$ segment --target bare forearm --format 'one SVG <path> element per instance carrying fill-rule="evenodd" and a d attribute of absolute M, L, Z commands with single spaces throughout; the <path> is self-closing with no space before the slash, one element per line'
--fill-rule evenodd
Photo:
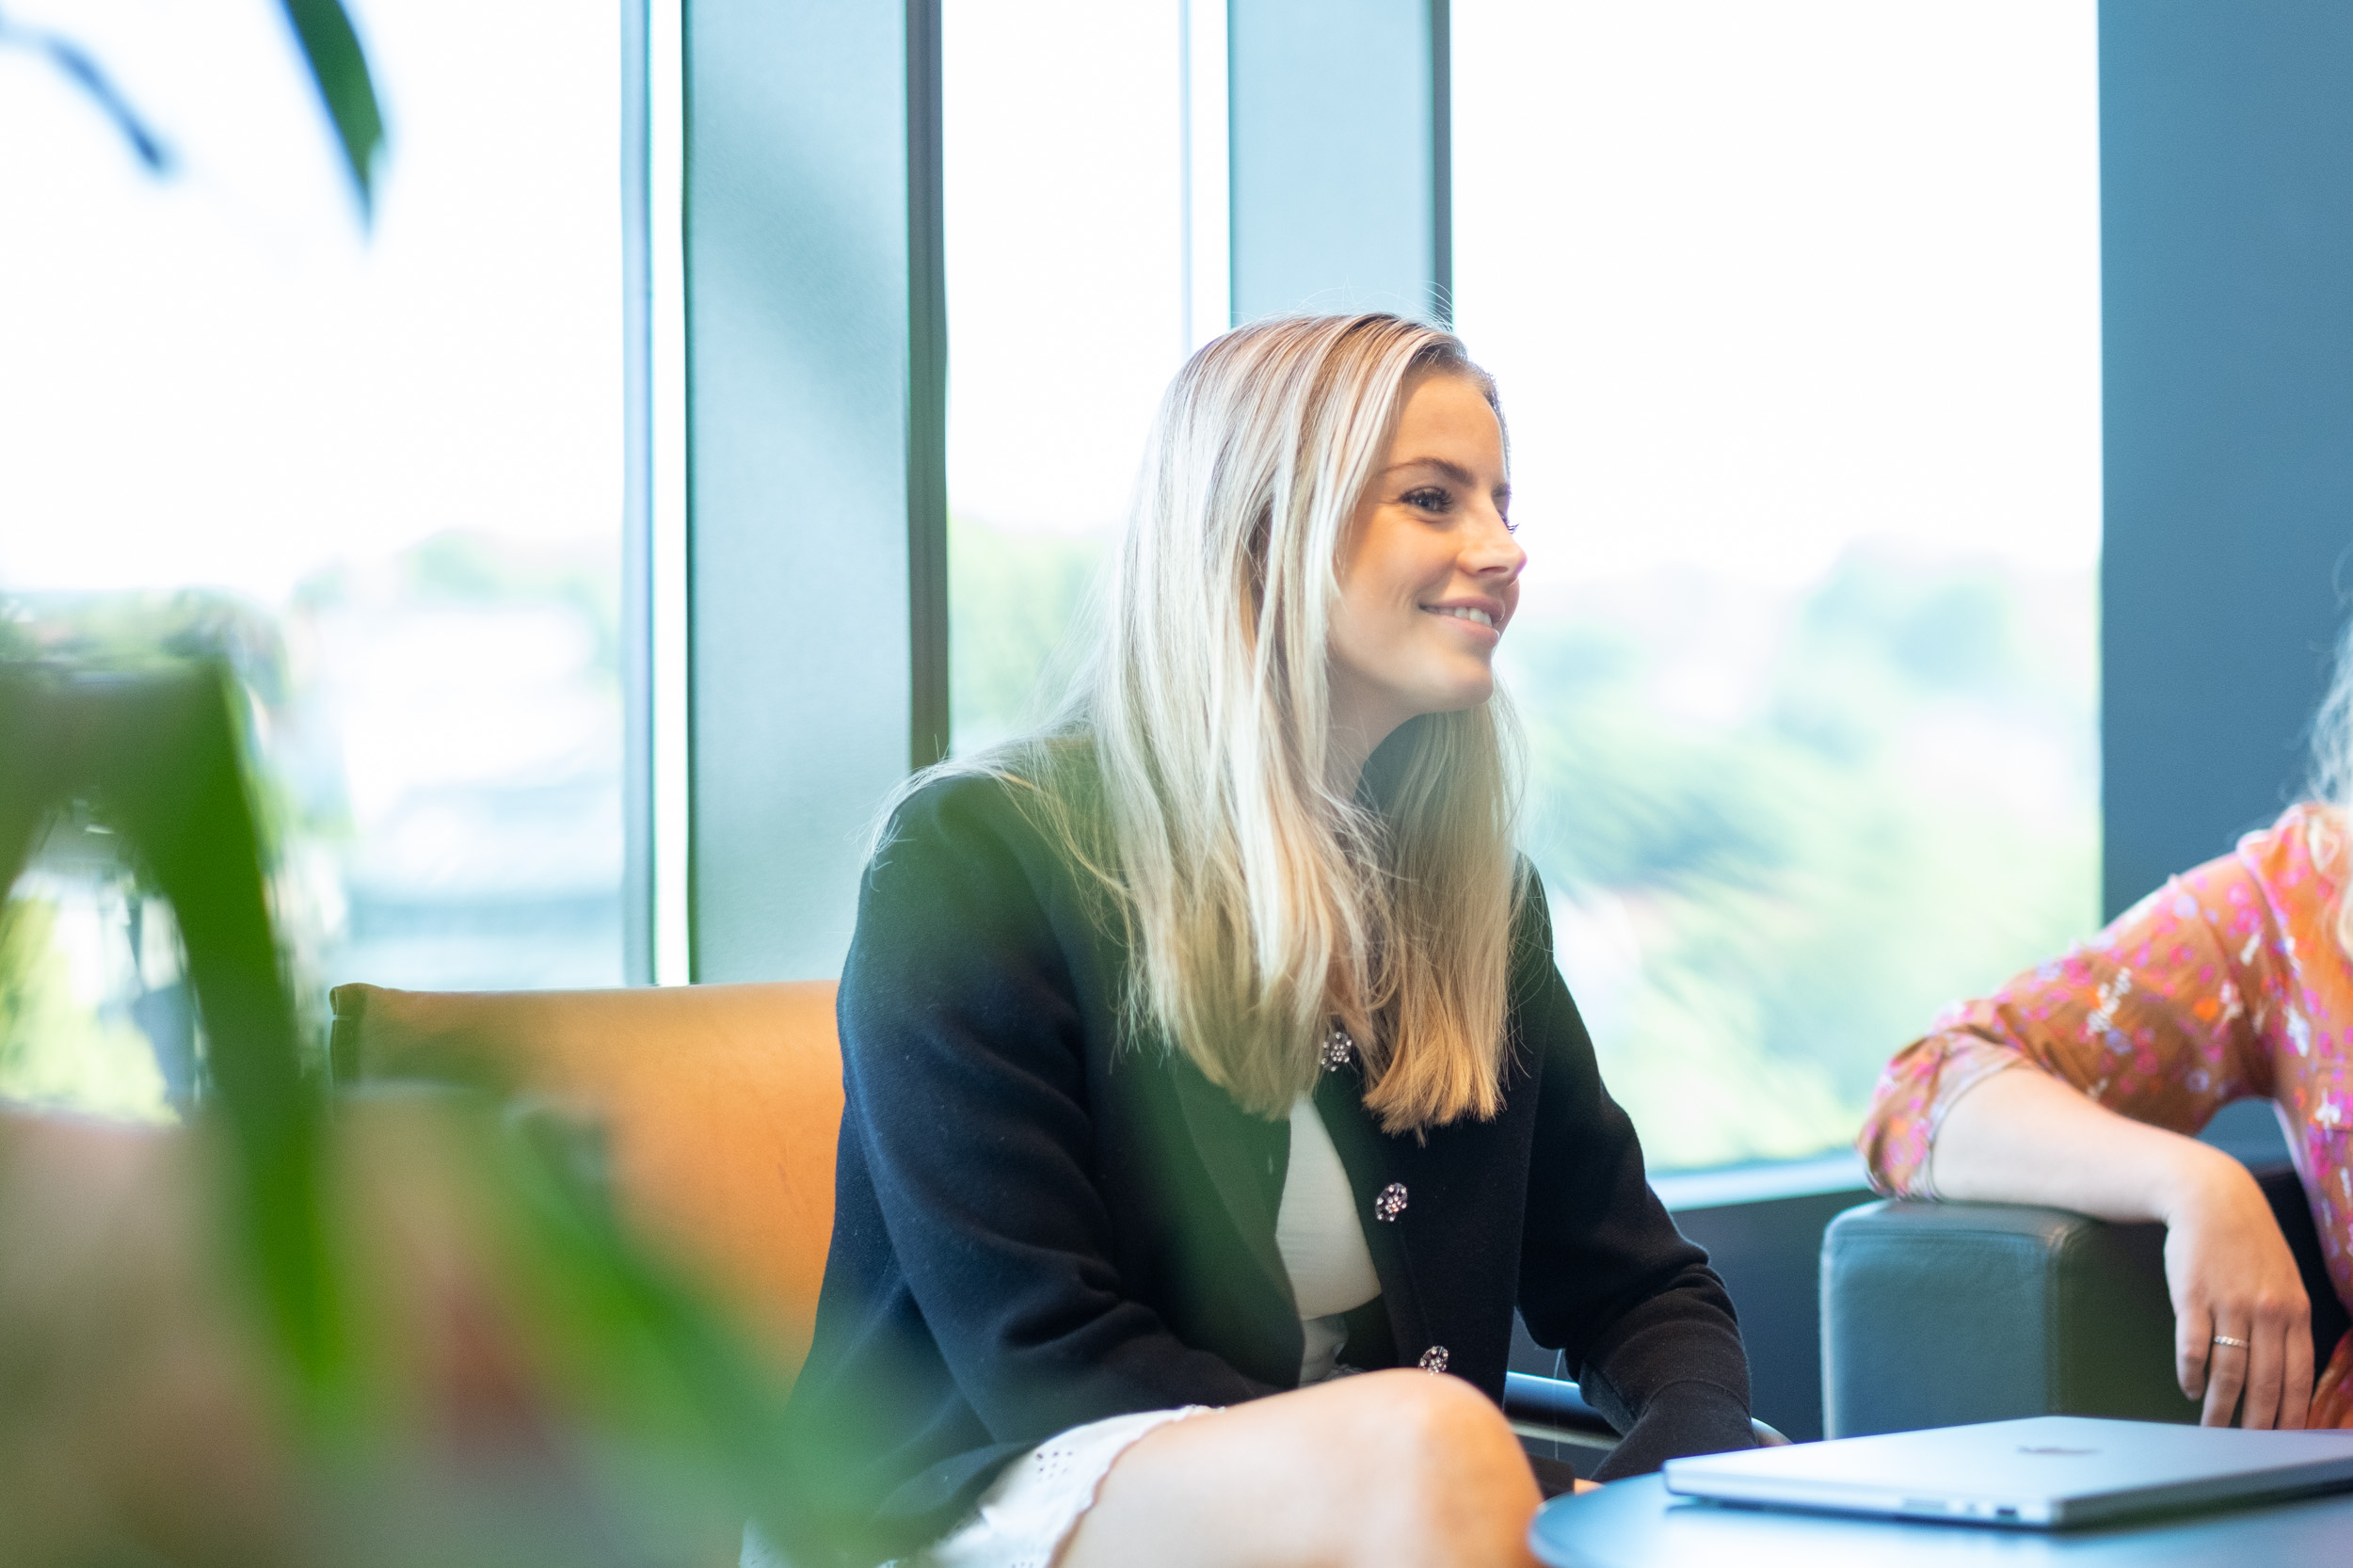
<path fill-rule="evenodd" d="M 2232 1184 L 2246 1175 L 2227 1155 L 2179 1133 L 2130 1120 L 2093 1102 L 2069 1084 L 2038 1071 L 2021 1068 L 1998 1073 L 1969 1091 L 1948 1111 L 1934 1141 L 1929 1175 L 1937 1193 L 1945 1199 L 2045 1204 L 2116 1221 L 2171 1220 L 2218 1183 Z"/>

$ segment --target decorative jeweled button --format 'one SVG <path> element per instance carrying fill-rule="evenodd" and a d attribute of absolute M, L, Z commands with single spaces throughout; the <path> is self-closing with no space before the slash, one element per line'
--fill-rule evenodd
<path fill-rule="evenodd" d="M 1354 1041 L 1343 1029 L 1334 1027 L 1326 1036 L 1321 1047 L 1321 1062 L 1323 1072 L 1335 1072 L 1349 1064 L 1355 1050 Z"/>
<path fill-rule="evenodd" d="M 1444 1345 L 1433 1345 L 1424 1352 L 1417 1363 L 1421 1369 L 1434 1374 L 1446 1371 L 1449 1359 L 1449 1352 Z"/>
<path fill-rule="evenodd" d="M 1373 1206 L 1376 1220 L 1392 1223 L 1408 1206 L 1408 1190 L 1403 1184 L 1393 1182 L 1385 1187 L 1376 1196 Z"/>

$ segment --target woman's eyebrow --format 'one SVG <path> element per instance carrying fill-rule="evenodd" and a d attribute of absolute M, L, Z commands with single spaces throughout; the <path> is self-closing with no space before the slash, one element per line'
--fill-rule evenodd
<path fill-rule="evenodd" d="M 1454 482 L 1467 488 L 1476 488 L 1477 477 L 1468 470 L 1448 459 L 1433 456 L 1423 456 L 1410 459 L 1390 465 L 1385 473 L 1394 473 L 1410 468 L 1431 468 L 1438 470 Z"/>

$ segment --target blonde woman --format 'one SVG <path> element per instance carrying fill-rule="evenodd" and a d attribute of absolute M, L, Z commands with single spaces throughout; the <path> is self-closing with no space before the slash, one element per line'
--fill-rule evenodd
<path fill-rule="evenodd" d="M 1200 350 L 1167 392 L 1153 431 L 1095 664 L 1044 733 L 917 781 L 870 866 L 840 1001 L 847 1088 L 833 1241 L 812 1351 L 793 1400 L 815 1508 L 860 1561 L 1010 1565 L 1522 1563 L 1538 1487 L 1498 1408 L 1515 1305 L 1540 1341 L 1566 1348 L 1589 1396 L 1625 1433 L 1605 1473 L 1645 1471 L 1671 1455 L 1751 1445 L 1745 1360 L 1726 1295 L 1648 1188 L 1634 1131 L 1599 1082 L 1591 1045 L 1552 960 L 1545 897 L 1513 848 L 1508 726 L 1490 666 L 1519 594 L 1495 388 L 1450 336 L 1386 315 L 1285 319 L 1235 331 Z"/>

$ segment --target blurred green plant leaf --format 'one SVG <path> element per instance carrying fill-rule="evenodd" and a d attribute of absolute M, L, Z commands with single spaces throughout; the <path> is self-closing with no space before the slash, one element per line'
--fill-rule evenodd
<path fill-rule="evenodd" d="M 315 1409 L 340 1398 L 344 1359 L 324 1237 L 320 1171 L 324 1104 L 318 1084 L 306 1079 L 272 926 L 235 684 L 220 661 L 125 660 L 120 666 L 23 663 L 0 670 L 0 883 L 13 885 L 47 813 L 78 798 L 104 816 L 177 913 L 208 1043 L 207 1063 L 235 1150 L 242 1238 L 281 1349 Z"/>
<path fill-rule="evenodd" d="M 363 223 L 372 221 L 374 164 L 384 144 L 384 127 L 368 61 L 342 0 L 280 0 L 334 130 L 360 202 Z M 19 24 L 0 14 L 0 47 L 21 47 L 40 55 L 79 88 L 113 121 L 149 173 L 163 177 L 174 171 L 177 158 L 161 136 L 152 128 L 88 50 L 58 32 Z"/>
<path fill-rule="evenodd" d="M 21 47 L 42 56 L 79 88 L 113 122 L 148 172 L 159 176 L 170 173 L 175 166 L 174 154 L 160 136 L 142 118 L 92 55 L 78 43 L 55 30 L 19 24 L 0 15 L 0 46 Z"/>
<path fill-rule="evenodd" d="M 384 126 L 366 56 L 341 0 L 280 0 L 335 130 L 365 218 L 373 219 L 373 164 L 384 142 Z"/>
<path fill-rule="evenodd" d="M 528 1096 L 421 1078 L 337 1099 L 302 1048 L 274 936 L 239 689 L 225 661 L 119 652 L 113 659 L 0 661 L 0 892 L 6 892 L 56 809 L 78 801 L 105 822 L 177 915 L 206 1034 L 212 1090 L 205 1119 L 227 1134 L 222 1240 L 253 1286 L 271 1360 L 296 1401 L 295 1448 L 315 1481 L 316 1523 L 351 1549 L 330 1560 L 354 1568 L 528 1568 L 685 1562 L 748 1518 L 801 1562 L 835 1560 L 798 1511 L 783 1391 L 727 1320 L 623 1233 L 604 1181 L 600 1134 Z"/>

